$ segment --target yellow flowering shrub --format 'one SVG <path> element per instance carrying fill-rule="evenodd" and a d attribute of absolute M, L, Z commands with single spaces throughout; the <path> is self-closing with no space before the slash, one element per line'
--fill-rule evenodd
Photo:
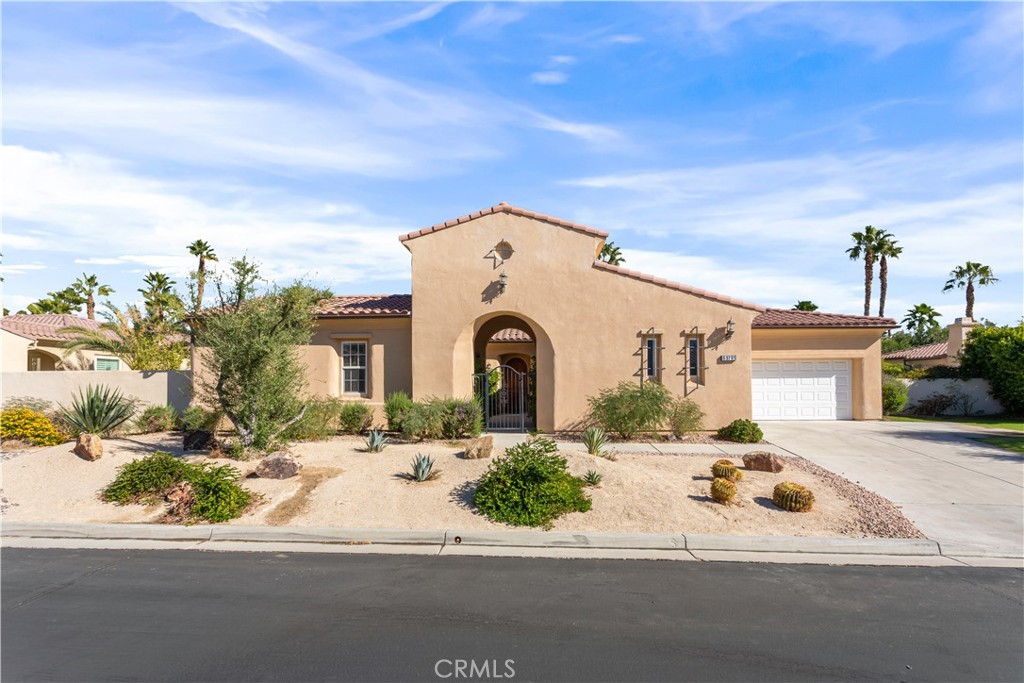
<path fill-rule="evenodd" d="M 40 412 L 24 407 L 14 407 L 0 411 L 0 439 L 16 439 L 28 442 L 38 446 L 51 446 L 63 443 L 67 439 L 53 424 L 47 416 Z"/>

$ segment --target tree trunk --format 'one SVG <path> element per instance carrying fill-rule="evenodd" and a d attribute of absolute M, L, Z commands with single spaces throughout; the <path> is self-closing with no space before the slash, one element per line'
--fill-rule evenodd
<path fill-rule="evenodd" d="M 883 255 L 880 260 L 880 288 L 879 309 L 878 316 L 884 316 L 885 305 L 887 294 L 887 259 L 885 255 Z"/>
<path fill-rule="evenodd" d="M 95 320 L 95 305 L 94 296 L 90 290 L 87 297 L 87 318 L 90 320 Z"/>
<path fill-rule="evenodd" d="M 871 297 L 873 276 L 873 253 L 869 251 L 865 255 L 865 283 L 864 316 L 870 316 Z"/>
<path fill-rule="evenodd" d="M 968 279 L 966 290 L 966 307 L 965 316 L 968 318 L 973 319 L 973 312 L 975 300 L 974 287 L 974 282 Z"/>
<path fill-rule="evenodd" d="M 197 273 L 197 299 L 195 307 L 195 312 L 199 312 L 201 310 L 205 286 L 205 258 L 200 255 Z"/>

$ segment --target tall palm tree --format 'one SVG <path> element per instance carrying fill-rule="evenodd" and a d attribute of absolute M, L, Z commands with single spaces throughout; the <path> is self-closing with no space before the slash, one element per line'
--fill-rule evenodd
<path fill-rule="evenodd" d="M 217 261 L 219 260 L 213 249 L 208 243 L 203 240 L 197 240 L 187 246 L 189 253 L 199 258 L 196 274 L 196 281 L 197 285 L 196 296 L 196 300 L 194 304 L 194 311 L 198 312 L 202 306 L 203 301 L 206 277 L 206 265 L 207 261 Z"/>
<path fill-rule="evenodd" d="M 188 345 L 184 338 L 174 330 L 147 318 L 136 306 L 130 305 L 123 311 L 108 302 L 106 305 L 110 312 L 105 315 L 109 320 L 101 324 L 99 329 L 74 326 L 63 328 L 61 332 L 74 334 L 75 338 L 62 344 L 69 353 L 84 350 L 97 350 L 121 358 L 132 370 L 179 370 L 188 355 Z"/>
<path fill-rule="evenodd" d="M 874 262 L 876 258 L 880 231 L 872 226 L 866 226 L 863 231 L 854 232 L 850 234 L 854 242 L 854 246 L 846 250 L 851 260 L 858 260 L 863 258 L 865 274 L 864 286 L 865 290 L 864 307 L 864 316 L 870 315 L 871 295 Z"/>
<path fill-rule="evenodd" d="M 90 320 L 95 320 L 95 296 L 108 296 L 115 292 L 110 286 L 100 284 L 96 275 L 87 275 L 83 273 L 81 278 L 76 279 L 72 286 L 76 292 L 85 298 L 86 302 L 87 318 Z"/>
<path fill-rule="evenodd" d="M 151 271 L 142 279 L 148 287 L 138 290 L 143 296 L 145 303 L 145 308 L 148 316 L 157 323 L 164 323 L 168 313 L 181 308 L 181 300 L 172 288 L 177 283 L 166 275 L 156 271 Z"/>
<path fill-rule="evenodd" d="M 810 300 L 800 300 L 793 306 L 793 310 L 804 311 L 812 312 L 818 310 L 819 307 Z"/>
<path fill-rule="evenodd" d="M 611 265 L 618 266 L 625 263 L 625 258 L 622 256 L 621 251 L 613 242 L 606 242 L 602 247 L 598 259 Z"/>
<path fill-rule="evenodd" d="M 967 261 L 964 266 L 958 266 L 950 272 L 950 278 L 943 287 L 943 292 L 947 292 L 955 288 L 966 288 L 966 304 L 965 317 L 973 319 L 973 315 L 975 299 L 975 286 L 986 286 L 998 282 L 991 268 L 980 263 Z"/>
<path fill-rule="evenodd" d="M 925 303 L 921 303 L 908 310 L 906 315 L 901 322 L 906 328 L 919 341 L 923 339 L 927 332 L 935 328 L 939 327 L 938 319 L 940 316 L 939 312 L 929 305 Z"/>
<path fill-rule="evenodd" d="M 879 307 L 878 316 L 884 316 L 888 285 L 888 258 L 898 259 L 903 250 L 898 244 L 893 235 L 883 230 L 879 232 L 878 239 L 876 246 L 876 254 L 879 258 L 879 274 L 880 284 Z"/>

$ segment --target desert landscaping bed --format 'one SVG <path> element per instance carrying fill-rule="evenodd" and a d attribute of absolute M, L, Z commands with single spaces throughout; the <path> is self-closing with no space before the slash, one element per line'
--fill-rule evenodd
<path fill-rule="evenodd" d="M 570 471 L 577 476 L 594 469 L 604 477 L 599 487 L 586 489 L 594 502 L 590 512 L 569 514 L 554 521 L 554 530 L 759 535 L 916 538 L 922 536 L 891 502 L 801 458 L 786 457 L 782 474 L 745 470 L 735 504 L 726 506 L 709 498 L 710 466 L 718 456 L 621 453 L 613 460 L 562 450 Z M 298 477 L 283 480 L 244 478 L 241 483 L 262 499 L 230 524 L 429 529 L 507 529 L 512 527 L 492 522 L 472 507 L 473 487 L 491 461 L 462 459 L 460 447 L 442 442 L 390 445 L 381 453 L 365 453 L 362 438 L 338 437 L 325 441 L 294 444 L 290 450 L 303 466 Z M 98 492 L 114 479 L 118 466 L 161 449 L 181 455 L 181 437 L 175 433 L 105 440 L 105 455 L 92 463 L 71 454 L 72 444 L 23 451 L 3 463 L 3 495 L 10 501 L 3 519 L 30 521 L 114 523 L 158 523 L 165 515 L 164 505 L 116 505 L 100 501 Z M 813 489 L 816 501 L 811 513 L 788 513 L 771 503 L 772 488 L 781 481 L 793 481 Z M 441 475 L 434 481 L 414 484 L 400 477 L 418 452 L 432 456 Z M 257 462 L 219 459 L 217 464 L 232 464 L 245 475 L 252 474 Z M 189 460 L 206 461 L 208 457 L 188 455 Z"/>

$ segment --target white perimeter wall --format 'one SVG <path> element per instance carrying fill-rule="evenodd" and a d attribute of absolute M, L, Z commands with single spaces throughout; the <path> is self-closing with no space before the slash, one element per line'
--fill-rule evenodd
<path fill-rule="evenodd" d="M 179 412 L 188 407 L 191 399 L 192 377 L 189 371 L 68 371 L 36 372 L 0 372 L 0 395 L 4 401 L 18 397 L 29 397 L 69 405 L 72 395 L 88 385 L 102 385 L 119 389 L 127 396 L 137 398 L 145 405 L 171 405 Z"/>
<path fill-rule="evenodd" d="M 956 388 L 976 401 L 973 408 L 974 414 L 990 415 L 1003 413 L 1004 409 L 998 401 L 989 394 L 990 386 L 987 380 L 982 379 L 959 380 L 953 379 L 900 379 L 908 388 L 908 408 L 912 406 L 934 394 L 941 394 L 954 395 Z M 949 410 L 946 414 L 951 415 L 958 414 L 956 410 Z"/>

